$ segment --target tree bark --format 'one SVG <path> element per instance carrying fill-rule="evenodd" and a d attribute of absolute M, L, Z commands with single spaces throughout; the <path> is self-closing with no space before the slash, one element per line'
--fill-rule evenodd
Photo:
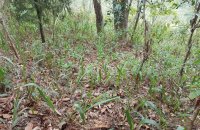
<path fill-rule="evenodd" d="M 38 0 L 34 0 L 34 4 L 36 11 L 37 14 L 39 27 L 41 38 L 42 43 L 45 43 L 45 38 L 43 26 L 42 19 L 42 10 L 40 6 L 39 7 L 38 3 L 39 5 Z"/>
<path fill-rule="evenodd" d="M 120 37 L 122 38 L 126 37 L 126 32 L 128 24 L 128 17 L 129 13 L 128 0 L 123 0 L 119 1 L 117 0 L 113 0 L 113 6 L 114 22 L 114 27 L 115 31 L 121 33 Z"/>
<path fill-rule="evenodd" d="M 93 3 L 96 16 L 96 23 L 97 33 L 98 33 L 102 32 L 103 28 L 103 17 L 101 5 L 101 0 L 93 0 Z"/>

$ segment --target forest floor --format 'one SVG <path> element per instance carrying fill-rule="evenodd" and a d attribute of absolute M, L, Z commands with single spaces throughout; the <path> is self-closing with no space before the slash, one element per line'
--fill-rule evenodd
<path fill-rule="evenodd" d="M 170 95 L 177 97 L 178 93 L 172 93 L 171 91 L 176 84 L 173 78 L 165 80 L 159 79 L 155 85 L 164 87 L 164 93 L 150 92 L 151 79 L 147 75 L 143 75 L 143 77 L 137 86 L 135 86 L 135 76 L 130 72 L 129 63 L 126 68 L 117 73 L 120 69 L 120 65 L 127 61 L 133 62 L 130 59 L 136 59 L 140 62 L 142 52 L 137 52 L 131 47 L 116 46 L 109 52 L 105 52 L 106 48 L 111 48 L 112 45 L 104 48 L 103 52 L 100 47 L 86 43 L 80 44 L 76 43 L 71 46 L 63 48 L 62 46 L 57 47 L 56 49 L 47 45 L 45 51 L 45 56 L 41 58 L 35 56 L 38 51 L 36 47 L 34 54 L 32 51 L 32 46 L 22 55 L 23 59 L 22 63 L 18 63 L 13 60 L 14 67 L 7 72 L 8 88 L 1 84 L 0 111 L 0 130 L 6 130 L 10 129 L 17 130 L 81 130 L 128 130 L 130 127 L 125 114 L 126 109 L 129 109 L 134 123 L 134 130 L 143 130 L 164 129 L 168 130 L 177 129 L 178 125 L 185 126 L 189 123 L 188 118 L 191 117 L 194 106 L 194 101 L 187 99 L 187 90 L 181 90 L 182 94 L 179 102 L 174 99 L 169 100 L 164 99 Z M 29 83 L 34 83 L 41 87 L 53 102 L 57 112 L 53 112 L 46 102 L 39 96 L 35 88 L 23 87 Z M 196 130 L 200 130 L 200 118 L 198 115 L 194 128 Z M 5 59 L 0 62 L 0 66 L 10 66 Z M 81 104 L 78 108 L 74 107 L 77 102 Z M 85 119 L 79 116 L 84 113 Z M 141 123 L 141 119 L 146 119 L 143 123 Z M 5 56 L 1 51 L 0 55 Z M 90 107 L 86 112 L 83 111 Z"/>

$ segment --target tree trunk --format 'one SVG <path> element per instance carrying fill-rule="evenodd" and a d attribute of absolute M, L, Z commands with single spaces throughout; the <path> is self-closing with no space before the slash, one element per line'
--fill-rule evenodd
<path fill-rule="evenodd" d="M 139 81 L 140 73 L 142 70 L 145 63 L 146 62 L 148 61 L 151 51 L 152 38 L 150 36 L 150 28 L 147 20 L 146 19 L 146 0 L 143 0 L 143 12 L 144 28 L 144 43 L 143 54 L 143 58 L 142 60 L 139 68 L 138 71 L 136 78 L 136 86 L 138 85 Z"/>
<path fill-rule="evenodd" d="M 128 0 L 123 0 L 119 1 L 117 0 L 113 0 L 113 5 L 114 21 L 114 28 L 116 32 L 120 33 L 120 38 L 122 38 L 126 37 L 126 31 L 128 24 L 128 17 L 129 13 Z"/>
<path fill-rule="evenodd" d="M 13 37 L 11 36 L 7 25 L 6 24 L 5 20 L 4 19 L 3 10 L 1 13 L 2 7 L 3 9 L 4 3 L 6 1 L 2 0 L 0 2 L 0 23 L 2 26 L 3 31 L 5 39 L 7 39 L 8 42 L 11 50 L 13 51 L 17 59 L 20 61 L 20 56 L 17 50 L 15 44 L 16 46 L 16 44 Z"/>
<path fill-rule="evenodd" d="M 135 17 L 135 22 L 133 30 L 134 34 L 137 27 L 139 21 L 141 10 L 143 5 L 138 1 L 137 13 Z"/>
<path fill-rule="evenodd" d="M 142 0 L 138 0 L 137 3 L 137 12 L 135 16 L 134 21 L 135 22 L 133 27 L 133 31 L 131 33 L 131 43 L 133 41 L 134 35 L 137 28 L 140 17 L 141 12 L 143 4 L 141 3 L 143 2 L 139 2 Z"/>
<path fill-rule="evenodd" d="M 20 56 L 16 48 L 15 44 L 16 44 L 8 31 L 8 27 L 7 29 L 4 19 L 3 21 L 3 18 L 0 18 L 0 22 L 2 26 L 4 31 L 5 39 L 8 39 L 10 48 L 14 53 L 17 59 L 20 60 Z"/>
<path fill-rule="evenodd" d="M 42 10 L 40 6 L 38 4 L 38 0 L 34 0 L 34 3 L 36 11 L 37 14 L 39 27 L 41 38 L 42 43 L 45 43 L 45 37 L 43 28 L 42 19 Z"/>
<path fill-rule="evenodd" d="M 192 19 L 190 25 L 191 23 L 190 36 L 188 40 L 188 44 L 187 42 L 188 46 L 187 44 L 188 48 L 184 59 L 180 72 L 179 71 L 180 75 L 180 79 L 182 79 L 182 78 L 184 71 L 185 66 L 188 59 L 191 53 L 191 49 L 193 44 L 192 45 L 192 41 L 193 35 L 196 29 L 199 28 L 199 24 L 197 20 L 198 20 L 198 15 L 195 15 L 196 16 Z M 200 11 L 200 2 L 198 2 L 196 6 L 196 14 L 198 14 Z"/>
<path fill-rule="evenodd" d="M 96 19 L 96 23 L 97 33 L 98 33 L 102 32 L 103 28 L 103 17 L 101 5 L 101 0 L 93 0 L 94 10 L 95 8 Z"/>

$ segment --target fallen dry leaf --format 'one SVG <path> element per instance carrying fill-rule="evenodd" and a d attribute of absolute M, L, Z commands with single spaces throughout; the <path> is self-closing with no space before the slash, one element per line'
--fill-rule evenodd
<path fill-rule="evenodd" d="M 25 128 L 25 130 L 33 130 L 33 125 L 30 121 Z"/>
<path fill-rule="evenodd" d="M 91 112 L 90 110 L 89 115 L 91 118 L 98 118 L 98 114 L 94 112 Z"/>
<path fill-rule="evenodd" d="M 88 88 L 91 86 L 88 84 L 87 84 L 83 87 Z"/>
<path fill-rule="evenodd" d="M 29 110 L 29 112 L 28 113 L 33 115 L 37 115 L 38 113 L 38 111 L 33 110 Z"/>
<path fill-rule="evenodd" d="M 94 127 L 90 129 L 98 130 L 96 129 L 107 129 L 111 127 L 101 121 L 95 120 L 94 121 Z"/>
<path fill-rule="evenodd" d="M 12 115 L 8 114 L 4 114 L 2 115 L 4 119 L 8 119 L 12 117 Z"/>
<path fill-rule="evenodd" d="M 48 128 L 47 130 L 53 130 L 51 123 L 50 125 L 49 123 Z"/>
<path fill-rule="evenodd" d="M 12 97 L 7 97 L 9 98 L 0 98 L 0 103 L 5 103 Z"/>
<path fill-rule="evenodd" d="M 92 95 L 97 96 L 101 95 L 100 94 L 100 92 L 96 92 Z"/>
<path fill-rule="evenodd" d="M 42 130 L 41 127 L 37 126 L 33 129 L 31 130 Z"/>
<path fill-rule="evenodd" d="M 70 98 L 63 98 L 62 101 L 65 102 L 70 101 Z"/>
<path fill-rule="evenodd" d="M 5 129 L 5 125 L 4 124 L 0 124 L 0 130 L 4 130 Z"/>
<path fill-rule="evenodd" d="M 113 108 L 111 107 L 114 106 L 114 103 L 110 103 L 107 105 L 109 109 Z"/>
<path fill-rule="evenodd" d="M 107 108 L 105 107 L 101 109 L 101 113 L 104 113 L 105 112 Z"/>
<path fill-rule="evenodd" d="M 137 105 L 138 104 L 138 100 L 132 100 L 131 103 L 132 108 L 133 107 Z"/>

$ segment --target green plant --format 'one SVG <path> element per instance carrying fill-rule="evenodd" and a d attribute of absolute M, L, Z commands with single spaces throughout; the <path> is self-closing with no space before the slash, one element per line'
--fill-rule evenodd
<path fill-rule="evenodd" d="M 23 86 L 24 87 L 32 87 L 36 88 L 39 94 L 44 100 L 51 109 L 55 112 L 57 112 L 55 106 L 54 106 L 52 101 L 49 96 L 45 94 L 45 93 L 42 89 L 41 87 L 34 83 L 30 83 Z"/>
<path fill-rule="evenodd" d="M 129 110 L 127 109 L 125 112 L 126 117 L 130 128 L 130 130 L 134 130 L 134 123 L 131 115 Z"/>
<path fill-rule="evenodd" d="M 180 126 L 178 126 L 176 130 L 186 130 L 184 127 Z"/>
<path fill-rule="evenodd" d="M 200 96 L 200 75 L 199 77 L 200 73 L 198 72 L 194 77 L 193 75 L 192 81 L 189 85 L 190 92 L 189 97 L 190 99 L 194 99 Z M 197 55 L 195 61 L 194 60 L 195 71 L 196 71 L 200 70 L 198 69 L 200 65 L 200 50 L 197 50 Z"/>
<path fill-rule="evenodd" d="M 12 122 L 12 128 L 13 128 L 17 125 L 18 121 L 24 117 L 24 115 L 22 115 L 23 111 L 24 111 L 28 108 L 25 108 L 20 111 L 19 112 L 21 101 L 22 103 L 23 98 L 19 99 L 19 97 L 17 97 L 14 101 L 12 112 L 13 113 Z"/>
<path fill-rule="evenodd" d="M 154 120 L 146 118 L 140 113 L 136 111 L 134 111 L 134 114 L 140 118 L 139 127 L 138 129 L 140 129 L 142 125 L 146 124 L 147 125 L 151 125 L 155 127 L 159 130 L 160 128 L 159 122 L 158 124 L 155 120 Z"/>
<path fill-rule="evenodd" d="M 0 67 L 0 83 L 2 83 L 5 79 L 5 73 L 4 69 Z"/>
<path fill-rule="evenodd" d="M 82 106 L 80 102 L 76 102 L 74 105 L 74 106 L 76 110 L 79 114 L 84 124 L 85 122 L 85 116 L 86 112 L 93 108 L 93 107 L 101 105 L 106 103 L 111 102 L 115 100 L 120 99 L 120 97 L 112 97 L 114 98 L 107 97 L 104 93 L 103 95 L 99 95 L 101 96 L 94 98 L 92 101 L 94 102 L 91 104 Z M 104 97 L 105 95 L 106 97 L 106 98 Z"/>
<path fill-rule="evenodd" d="M 95 44 L 96 46 L 97 51 L 98 59 L 101 59 L 105 57 L 104 49 L 105 47 L 103 46 L 105 46 L 103 42 L 99 39 L 97 43 Z"/>
<path fill-rule="evenodd" d="M 116 81 L 117 86 L 119 86 L 121 81 L 127 76 L 126 68 L 126 64 L 128 63 L 124 62 L 126 63 L 120 64 L 120 65 L 115 68 L 117 68 Z"/>
<path fill-rule="evenodd" d="M 154 120 L 145 118 L 141 118 L 143 119 L 140 121 L 140 124 L 148 124 L 153 126 L 157 128 L 158 129 L 160 129 L 160 125 Z"/>
<path fill-rule="evenodd" d="M 83 63 L 84 59 L 82 57 L 80 60 L 79 66 L 80 64 L 79 71 L 77 79 L 77 82 L 79 85 L 86 74 L 86 69 L 84 68 L 84 64 Z"/>
<path fill-rule="evenodd" d="M 195 76 L 193 80 L 191 85 L 190 86 L 190 92 L 189 97 L 190 99 L 194 99 L 200 96 L 200 77 L 199 76 Z"/>

